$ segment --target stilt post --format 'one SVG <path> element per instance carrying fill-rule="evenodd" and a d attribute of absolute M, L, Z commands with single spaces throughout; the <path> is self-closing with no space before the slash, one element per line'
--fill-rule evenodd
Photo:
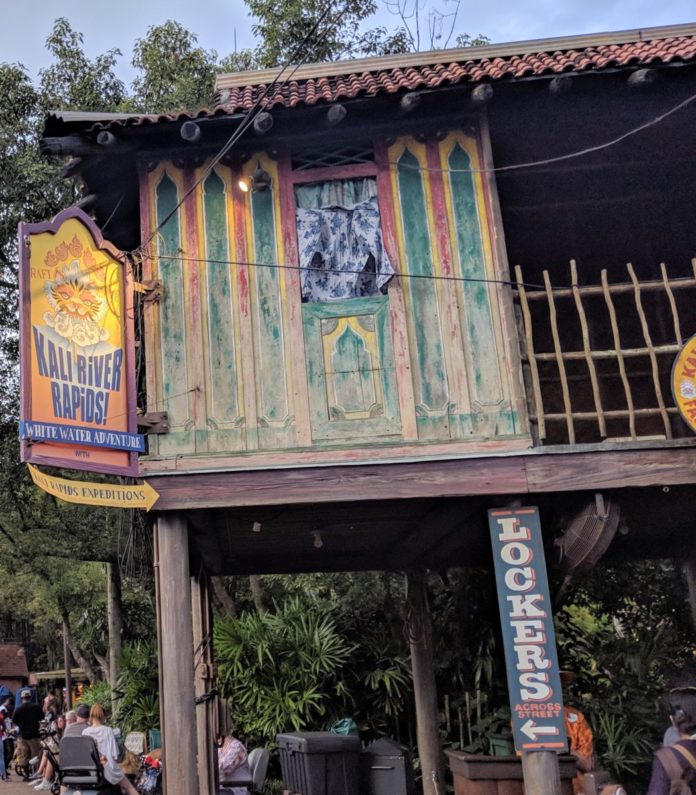
<path fill-rule="evenodd" d="M 444 790 L 443 774 L 444 770 L 439 738 L 439 723 L 432 638 L 432 621 L 427 599 L 425 573 L 421 571 L 411 571 L 406 574 L 407 590 L 407 607 L 406 626 L 410 646 L 417 728 L 417 746 L 422 770 L 424 795 L 440 795 Z"/>
<path fill-rule="evenodd" d="M 192 617 L 189 565 L 188 528 L 184 516 L 179 514 L 163 514 L 158 517 L 155 535 L 158 595 L 157 599 L 161 680 L 160 703 L 164 769 L 164 795 L 199 795 L 196 732 L 196 719 L 194 703 L 193 644 Z"/>

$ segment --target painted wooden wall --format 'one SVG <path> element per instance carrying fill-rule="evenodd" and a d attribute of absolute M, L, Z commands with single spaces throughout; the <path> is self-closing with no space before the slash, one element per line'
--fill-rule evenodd
<path fill-rule="evenodd" d="M 149 470 L 203 465 L 213 455 L 218 465 L 236 465 L 254 455 L 265 464 L 322 459 L 401 457 L 526 445 L 528 434 L 509 287 L 499 283 L 508 279 L 484 137 L 476 131 L 458 131 L 441 140 L 398 139 L 391 144 L 375 140 L 375 163 L 336 169 L 333 178 L 375 173 L 385 244 L 397 273 L 384 296 L 318 303 L 301 303 L 299 282 L 293 181 L 309 181 L 311 174 L 293 172 L 288 154 L 274 160 L 260 150 L 238 171 L 227 165 L 188 167 L 165 161 L 141 170 L 142 239 L 146 240 L 159 228 L 143 264 L 144 279 L 162 279 L 164 299 L 144 310 L 148 410 L 169 412 L 171 432 L 151 439 Z M 269 191 L 243 194 L 237 183 L 240 176 L 249 174 L 261 163 L 273 179 Z"/>

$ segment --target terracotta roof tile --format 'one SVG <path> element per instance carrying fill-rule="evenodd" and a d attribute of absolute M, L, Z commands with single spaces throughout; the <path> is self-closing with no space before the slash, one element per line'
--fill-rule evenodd
<path fill-rule="evenodd" d="M 632 31 L 621 34 L 597 34 L 561 39 L 487 46 L 474 48 L 367 59 L 355 63 L 355 71 L 351 72 L 351 61 L 302 66 L 290 81 L 276 85 L 262 103 L 268 109 L 321 103 L 424 89 L 433 89 L 446 85 L 510 80 L 571 72 L 580 73 L 615 68 L 692 62 L 696 61 L 696 28 L 691 25 L 652 29 L 648 32 Z M 255 106 L 275 75 L 275 69 L 263 71 L 219 76 L 219 85 L 211 107 L 199 111 L 141 115 L 84 113 L 55 111 L 48 116 L 47 125 L 71 123 L 88 124 L 91 131 L 113 127 L 155 125 L 159 123 L 220 116 L 248 111 Z"/>
<path fill-rule="evenodd" d="M 633 65 L 661 63 L 670 63 L 675 60 L 689 61 L 696 58 L 696 36 L 680 36 L 671 38 L 615 44 L 605 44 L 576 49 L 477 59 L 473 49 L 471 59 L 447 63 L 439 62 L 423 65 L 339 75 L 333 78 L 323 77 L 294 80 L 280 87 L 265 103 L 268 107 L 307 105 L 365 96 L 373 96 L 379 93 L 392 94 L 405 90 L 436 88 L 446 83 L 481 82 L 571 72 L 581 72 Z M 265 90 L 265 84 L 227 87 L 217 94 L 212 110 L 233 113 L 250 109 Z"/>

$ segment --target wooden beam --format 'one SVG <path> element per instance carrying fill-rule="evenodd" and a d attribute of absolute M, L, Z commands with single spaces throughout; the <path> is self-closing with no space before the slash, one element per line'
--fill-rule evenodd
<path fill-rule="evenodd" d="M 192 610 L 189 571 L 188 527 L 185 518 L 179 514 L 158 517 L 156 537 L 156 558 L 158 562 L 158 614 L 161 681 L 160 703 L 165 775 L 165 792 L 169 795 L 199 795 L 197 763 L 196 720 L 193 695 L 194 680 Z"/>
<path fill-rule="evenodd" d="M 214 687 L 214 673 L 212 643 L 212 613 L 209 588 L 209 580 L 204 570 L 191 579 L 191 592 L 193 623 L 194 661 L 194 679 L 193 686 L 194 694 L 200 702 L 195 705 L 198 767 L 198 778 L 200 786 L 200 795 L 217 795 L 217 758 L 216 739 L 213 735 L 216 713 L 218 707 L 217 698 L 200 698 L 207 696 Z"/>
<path fill-rule="evenodd" d="M 417 744 L 422 774 L 423 795 L 439 795 L 442 791 L 444 769 L 439 737 L 439 718 L 434 663 L 432 621 L 428 603 L 426 581 L 424 571 L 407 573 L 407 611 L 406 630 L 410 647 L 417 729 Z"/>
<path fill-rule="evenodd" d="M 327 122 L 332 126 L 336 126 L 346 118 L 347 114 L 347 109 L 343 104 L 337 103 L 329 108 L 327 112 Z"/>
<path fill-rule="evenodd" d="M 204 508 L 381 500 L 386 495 L 393 499 L 520 494 L 526 493 L 689 484 L 696 484 L 696 457 L 693 446 L 666 445 L 659 448 L 653 441 L 650 447 L 638 444 L 627 449 L 627 443 L 617 443 L 612 450 L 610 444 L 579 446 L 577 451 L 549 452 L 537 447 L 538 452 L 521 455 L 401 463 L 327 466 L 148 476 L 148 481 L 160 496 L 154 508 L 159 511 Z"/>

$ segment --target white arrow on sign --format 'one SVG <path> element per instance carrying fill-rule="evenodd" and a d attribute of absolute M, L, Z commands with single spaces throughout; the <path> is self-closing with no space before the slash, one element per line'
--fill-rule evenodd
<path fill-rule="evenodd" d="M 552 726 L 539 726 L 532 720 L 530 719 L 520 727 L 520 731 L 529 737 L 532 741 L 536 741 L 540 736 L 547 735 L 558 735 L 559 731 L 558 727 Z"/>

